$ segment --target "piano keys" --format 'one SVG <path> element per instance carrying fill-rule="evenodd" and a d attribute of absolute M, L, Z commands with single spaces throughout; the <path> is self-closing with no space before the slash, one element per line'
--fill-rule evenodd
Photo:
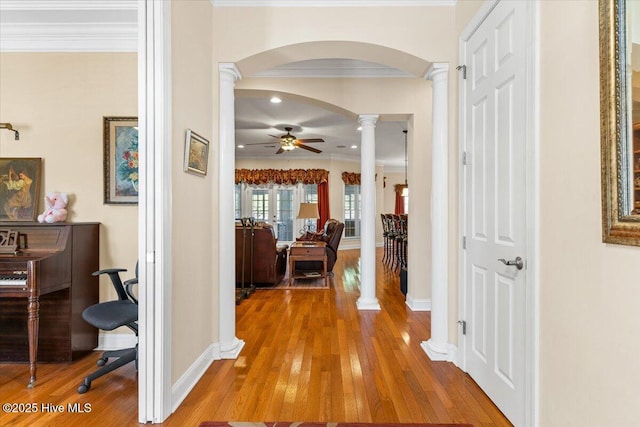
<path fill-rule="evenodd" d="M 0 272 L 0 286 L 10 286 L 25 287 L 27 283 L 27 270 L 13 270 L 8 272 Z"/>
<path fill-rule="evenodd" d="M 69 362 L 97 347 L 98 331 L 81 318 L 82 311 L 87 307 L 98 302 L 99 292 L 98 278 L 90 274 L 99 269 L 99 223 L 63 223 L 45 224 L 15 223 L 0 223 L 0 228 L 15 230 L 20 233 L 19 246 L 15 253 L 0 253 L 0 361 L 29 362 L 30 374 L 29 387 L 34 386 L 37 361 L 60 362 Z"/>

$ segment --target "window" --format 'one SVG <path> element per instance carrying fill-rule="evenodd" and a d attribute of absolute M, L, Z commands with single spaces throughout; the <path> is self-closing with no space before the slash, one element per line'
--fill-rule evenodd
<path fill-rule="evenodd" d="M 403 197 L 404 213 L 407 214 L 408 214 L 409 202 L 409 197 L 408 195 Z"/>
<path fill-rule="evenodd" d="M 236 186 L 235 184 L 234 199 L 234 204 L 235 218 L 238 219 L 242 217 L 242 192 L 241 188 L 242 184 L 237 184 Z"/>
<path fill-rule="evenodd" d="M 344 224 L 345 222 L 344 233 L 344 237 L 360 237 L 360 207 L 361 203 L 360 192 L 360 185 L 345 185 L 344 190 Z"/>
<path fill-rule="evenodd" d="M 269 221 L 269 190 L 265 189 L 254 189 L 252 193 L 251 204 L 251 216 L 259 221 Z"/>
<path fill-rule="evenodd" d="M 293 208 L 293 188 L 285 188 L 283 189 L 278 189 L 276 193 L 276 208 L 277 236 L 280 241 L 293 241 L 293 221 L 294 217 Z"/>
<path fill-rule="evenodd" d="M 302 220 L 296 219 L 300 202 L 317 202 L 317 185 L 313 184 L 307 185 L 300 184 L 294 185 L 277 185 L 261 186 L 238 184 L 235 188 L 234 208 L 236 218 L 252 217 L 257 221 L 270 223 L 274 228 L 274 232 L 279 241 L 286 242 L 294 241 L 297 236 L 296 234 L 303 226 Z M 309 222 L 310 230 L 316 231 L 316 220 Z"/>
<path fill-rule="evenodd" d="M 304 202 L 309 203 L 318 203 L 318 195 L 317 184 L 307 184 L 303 186 L 303 198 Z M 318 221 L 314 220 L 305 220 L 305 226 L 309 232 L 317 232 L 317 225 Z"/>

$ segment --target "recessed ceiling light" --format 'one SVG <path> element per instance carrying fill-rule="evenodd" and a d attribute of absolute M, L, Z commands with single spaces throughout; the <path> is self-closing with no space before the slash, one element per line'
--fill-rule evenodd
<path fill-rule="evenodd" d="M 241 144 L 237 145 L 237 149 L 238 148 L 240 149 L 245 148 L 245 146 Z"/>
<path fill-rule="evenodd" d="M 353 149 L 357 149 L 359 147 L 357 145 L 353 145 L 349 148 Z"/>
<path fill-rule="evenodd" d="M 281 99 L 275 96 L 273 96 L 272 98 L 271 96 L 270 102 L 273 103 L 281 103 L 282 101 Z"/>
<path fill-rule="evenodd" d="M 362 130 L 362 126 L 359 126 L 357 129 L 357 131 L 361 131 Z"/>

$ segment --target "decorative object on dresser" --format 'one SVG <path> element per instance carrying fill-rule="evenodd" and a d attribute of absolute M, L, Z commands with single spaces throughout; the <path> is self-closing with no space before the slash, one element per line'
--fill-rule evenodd
<path fill-rule="evenodd" d="M 104 183 L 104 204 L 138 204 L 139 169 L 138 130 L 138 117 L 103 117 Z"/>
<path fill-rule="evenodd" d="M 39 193 L 41 175 L 41 158 L 0 158 L 0 221 L 35 221 L 38 212 L 37 207 L 37 200 Z"/>
<path fill-rule="evenodd" d="M 99 290 L 97 277 L 90 276 L 92 272 L 98 269 L 99 255 L 99 223 L 69 223 L 41 224 L 35 222 L 30 224 L 14 223 L 6 226 L 19 233 L 17 254 L 0 254 L 0 274 L 6 278 L 0 282 L 0 361 L 23 362 L 28 361 L 30 374 L 29 387 L 35 384 L 37 361 L 68 362 L 93 350 L 98 345 L 97 330 L 82 319 L 79 314 L 85 308 L 98 302 Z"/>
<path fill-rule="evenodd" d="M 66 193 L 54 192 L 48 192 L 44 199 L 45 203 L 45 209 L 43 213 L 37 217 L 39 223 L 47 223 L 62 222 L 66 221 L 67 215 L 67 211 L 66 207 L 68 203 L 68 197 Z"/>
<path fill-rule="evenodd" d="M 187 172 L 203 176 L 207 174 L 208 164 L 209 141 L 203 137 L 189 129 L 187 129 L 186 134 L 184 162 L 184 171 Z"/>

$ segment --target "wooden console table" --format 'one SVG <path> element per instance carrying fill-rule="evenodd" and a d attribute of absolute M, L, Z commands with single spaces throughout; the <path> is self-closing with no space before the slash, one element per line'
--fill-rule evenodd
<path fill-rule="evenodd" d="M 312 241 L 300 241 L 292 243 L 289 252 L 289 286 L 293 285 L 295 279 L 300 278 L 310 279 L 315 278 L 323 278 L 324 282 L 324 287 L 328 287 L 327 274 L 327 266 L 326 243 L 324 242 Z M 321 261 L 323 264 L 323 268 L 322 272 L 314 272 L 296 273 L 295 264 L 298 261 Z"/>

